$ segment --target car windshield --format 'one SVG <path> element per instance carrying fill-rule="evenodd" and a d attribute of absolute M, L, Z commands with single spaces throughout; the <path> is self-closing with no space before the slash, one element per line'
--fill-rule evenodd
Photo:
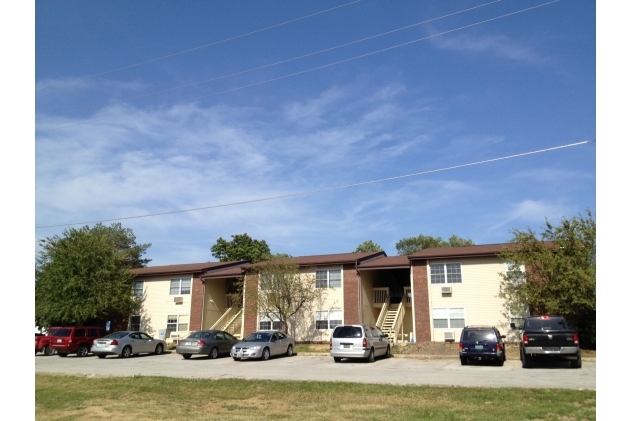
<path fill-rule="evenodd" d="M 463 339 L 466 341 L 476 341 L 474 342 L 483 341 L 495 341 L 496 337 L 494 331 L 491 329 L 478 329 L 474 330 L 470 330 L 466 331 Z"/>
<path fill-rule="evenodd" d="M 210 332 L 199 331 L 194 333 L 187 337 L 190 339 L 209 339 L 210 337 Z"/>
<path fill-rule="evenodd" d="M 271 333 L 265 333 L 258 332 L 248 335 L 244 340 L 244 342 L 266 342 L 270 341 Z"/>
<path fill-rule="evenodd" d="M 127 332 L 121 331 L 123 332 L 114 332 L 105 336 L 102 338 L 100 339 L 117 339 L 122 338 L 128 335 L 131 332 Z"/>
<path fill-rule="evenodd" d="M 525 323 L 525 329 L 536 330 L 566 330 L 567 328 L 564 322 L 563 318 L 557 317 L 551 317 L 549 318 L 543 318 L 527 319 Z"/>
<path fill-rule="evenodd" d="M 64 337 L 67 337 L 71 335 L 71 329 L 58 329 L 55 333 L 54 337 L 55 336 Z"/>
<path fill-rule="evenodd" d="M 340 327 L 335 329 L 333 333 L 334 338 L 362 338 L 362 330 L 360 327 L 350 326 Z"/>

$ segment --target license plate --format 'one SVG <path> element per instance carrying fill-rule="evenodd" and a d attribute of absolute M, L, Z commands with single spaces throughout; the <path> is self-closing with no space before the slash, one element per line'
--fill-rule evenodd
<path fill-rule="evenodd" d="M 481 350 L 485 348 L 484 347 L 483 345 L 475 345 L 475 349 L 477 350 Z"/>
<path fill-rule="evenodd" d="M 57 339 L 57 343 L 61 343 L 63 341 L 61 339 Z"/>
<path fill-rule="evenodd" d="M 243 357 L 243 352 L 238 352 L 238 357 Z"/>
<path fill-rule="evenodd" d="M 190 346 L 191 344 L 191 342 L 185 342 L 184 345 L 186 346 Z"/>
<path fill-rule="evenodd" d="M 352 349 L 352 345 L 342 345 L 342 348 L 345 349 Z"/>
<path fill-rule="evenodd" d="M 97 347 L 104 347 L 105 345 L 105 343 L 97 343 Z"/>

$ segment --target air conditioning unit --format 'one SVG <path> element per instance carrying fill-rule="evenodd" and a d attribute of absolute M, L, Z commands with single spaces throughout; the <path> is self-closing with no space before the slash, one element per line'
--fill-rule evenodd
<path fill-rule="evenodd" d="M 446 341 L 451 340 L 455 340 L 454 332 L 444 332 L 444 340 Z"/>
<path fill-rule="evenodd" d="M 174 303 L 177 304 L 183 304 L 183 297 L 174 297 Z"/>
<path fill-rule="evenodd" d="M 441 287 L 441 293 L 444 294 L 451 294 L 452 292 L 452 287 Z"/>

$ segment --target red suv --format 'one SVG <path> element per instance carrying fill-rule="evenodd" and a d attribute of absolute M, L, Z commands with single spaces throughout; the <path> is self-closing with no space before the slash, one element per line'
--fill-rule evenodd
<path fill-rule="evenodd" d="M 49 356 L 54 354 L 54 350 L 49 346 L 51 339 L 58 327 L 50 327 L 46 335 L 37 335 L 36 333 L 35 340 L 35 354 L 42 351 L 45 355 Z"/>
<path fill-rule="evenodd" d="M 93 340 L 103 337 L 106 333 L 105 329 L 91 326 L 83 326 L 79 327 L 59 327 L 51 338 L 50 345 L 57 353 L 61 357 L 65 357 L 69 354 L 76 353 L 78 357 L 82 357 L 87 356 L 92 345 Z"/>

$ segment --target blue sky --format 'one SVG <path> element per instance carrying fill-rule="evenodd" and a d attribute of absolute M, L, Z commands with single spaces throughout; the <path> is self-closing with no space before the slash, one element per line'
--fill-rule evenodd
<path fill-rule="evenodd" d="M 56 1 L 35 3 L 35 240 L 64 232 L 64 225 L 186 210 L 282 196 L 424 172 L 430 173 L 319 193 L 166 215 L 120 220 L 125 227 L 132 228 L 139 243 L 153 243 L 147 254 L 153 265 L 214 261 L 209 249 L 218 238 L 245 233 L 268 242 L 272 250 L 296 256 L 351 252 L 364 240 L 374 240 L 392 257 L 398 240 L 421 234 L 447 238 L 453 234 L 484 244 L 510 241 L 512 228 L 539 230 L 545 222 L 596 210 L 596 146 L 594 142 L 515 158 L 435 172 L 431 171 L 577 143 L 596 138 L 596 3 L 591 1 L 463 1 L 302 1 L 199 1 L 143 1 Z"/>

